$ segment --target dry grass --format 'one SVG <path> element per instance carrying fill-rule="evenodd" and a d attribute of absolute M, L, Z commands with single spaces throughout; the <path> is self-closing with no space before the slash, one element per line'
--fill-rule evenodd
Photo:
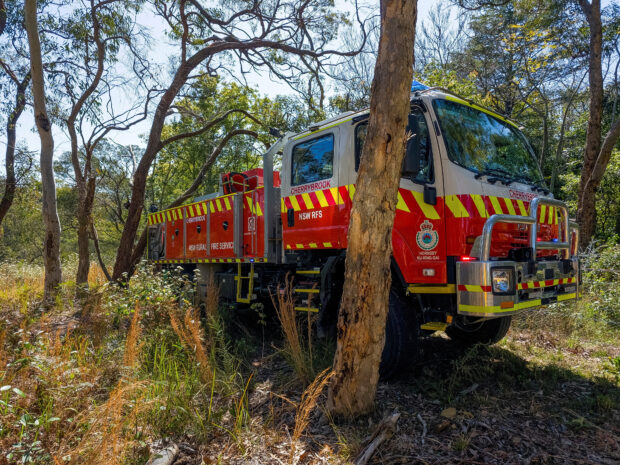
<path fill-rule="evenodd" d="M 330 367 L 317 375 L 313 382 L 306 388 L 302 395 L 301 401 L 297 409 L 291 446 L 290 459 L 292 463 L 295 456 L 296 446 L 297 442 L 307 427 L 309 423 L 310 416 L 315 407 L 324 388 L 334 374 Z"/>
<path fill-rule="evenodd" d="M 308 341 L 307 345 L 303 342 L 297 318 L 298 314 L 295 308 L 293 283 L 293 279 L 287 275 L 284 286 L 279 288 L 276 296 L 272 295 L 271 296 L 286 342 L 286 349 L 289 356 L 293 370 L 301 381 L 305 384 L 311 381 L 313 377 L 311 348 L 311 319 L 308 320 Z"/>
<path fill-rule="evenodd" d="M 141 335 L 140 318 L 140 304 L 136 301 L 133 315 L 127 336 L 124 355 L 124 365 L 127 367 L 132 367 L 135 365 L 139 352 L 139 340 Z"/>
<path fill-rule="evenodd" d="M 212 373 L 209 358 L 208 348 L 204 341 L 204 331 L 197 311 L 191 308 L 186 311 L 182 321 L 174 310 L 169 311 L 171 326 L 183 345 L 195 358 L 198 365 L 202 381 L 206 384 L 210 384 L 212 377 Z"/>
<path fill-rule="evenodd" d="M 108 282 L 104 273 L 102 269 L 99 264 L 91 263 L 88 276 L 88 281 L 90 286 L 100 286 Z"/>
<path fill-rule="evenodd" d="M 8 356 L 5 349 L 6 335 L 6 330 L 0 330 L 0 373 L 4 373 L 7 366 L 8 360 Z"/>

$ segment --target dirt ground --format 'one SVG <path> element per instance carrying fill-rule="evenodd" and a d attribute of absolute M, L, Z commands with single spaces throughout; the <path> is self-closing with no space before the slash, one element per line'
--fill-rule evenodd
<path fill-rule="evenodd" d="M 556 344 L 553 336 L 541 337 L 539 332 L 511 330 L 506 341 L 497 346 L 466 349 L 443 337 L 430 337 L 421 347 L 422 363 L 399 378 L 379 384 L 375 412 L 353 422 L 332 420 L 324 412 L 325 392 L 311 415 L 309 425 L 294 446 L 292 438 L 296 420 L 296 406 L 300 399 L 300 388 L 290 381 L 292 373 L 286 361 L 277 354 L 254 360 L 256 385 L 249 397 L 251 424 L 235 441 L 223 432 L 207 444 L 194 444 L 190 437 L 180 445 L 181 452 L 174 464 L 285 464 L 354 463 L 382 419 L 393 412 L 400 412 L 396 434 L 381 446 L 369 463 L 382 464 L 620 464 L 620 390 L 617 377 L 600 375 L 605 363 L 620 354 L 619 344 L 609 344 L 604 351 Z M 593 368 L 586 376 L 578 367 L 583 366 Z"/>

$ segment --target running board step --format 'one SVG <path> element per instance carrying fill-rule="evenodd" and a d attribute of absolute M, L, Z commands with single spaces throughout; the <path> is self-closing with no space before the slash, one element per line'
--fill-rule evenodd
<path fill-rule="evenodd" d="M 421 330 L 438 331 L 443 331 L 448 327 L 447 323 L 441 322 L 427 322 L 420 326 Z"/>
<path fill-rule="evenodd" d="M 314 269 L 308 269 L 296 270 L 295 272 L 296 274 L 307 275 L 316 275 L 320 274 L 320 269 L 316 268 Z"/>
<path fill-rule="evenodd" d="M 318 308 L 310 307 L 294 307 L 294 310 L 303 312 L 318 313 L 319 311 L 319 309 Z"/>

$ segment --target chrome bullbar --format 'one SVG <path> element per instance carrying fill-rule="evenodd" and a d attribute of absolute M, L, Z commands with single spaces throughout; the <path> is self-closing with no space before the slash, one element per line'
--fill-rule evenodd
<path fill-rule="evenodd" d="M 500 214 L 492 215 L 485 223 L 482 234 L 474 245 L 472 255 L 480 260 L 456 263 L 458 314 L 486 318 L 494 318 L 514 314 L 522 310 L 561 301 L 579 298 L 579 260 L 577 256 L 578 230 L 576 223 L 569 220 L 567 207 L 563 202 L 553 199 L 537 197 L 530 202 L 529 216 L 506 215 Z M 531 257 L 527 261 L 493 260 L 490 254 L 493 228 L 499 223 L 507 223 L 528 225 L 530 229 L 529 238 Z M 560 215 L 558 241 L 543 242 L 537 240 L 538 224 L 538 208 L 543 206 L 555 208 Z M 537 260 L 537 251 L 542 249 L 559 250 L 562 257 L 558 260 Z"/>

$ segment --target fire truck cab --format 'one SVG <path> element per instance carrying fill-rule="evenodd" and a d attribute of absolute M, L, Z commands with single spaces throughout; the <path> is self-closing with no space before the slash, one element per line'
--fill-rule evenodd
<path fill-rule="evenodd" d="M 410 360 L 419 335 L 440 330 L 463 342 L 496 342 L 505 336 L 513 314 L 579 296 L 578 232 L 565 204 L 553 198 L 545 186 L 533 151 L 515 122 L 442 89 L 436 88 L 412 92 L 407 141 L 393 229 L 392 288 L 382 371 L 388 375 Z M 369 115 L 366 110 L 322 121 L 297 134 L 286 134 L 264 154 L 262 169 L 223 174 L 219 192 L 196 200 L 188 205 L 149 214 L 148 257 L 154 264 L 197 267 L 199 271 L 199 294 L 204 294 L 206 276 L 216 276 L 223 299 L 240 306 L 267 299 L 287 275 L 294 276 L 299 311 L 317 313 L 320 333 L 334 329 L 343 282 L 349 219 Z M 273 171 L 274 155 L 281 154 L 281 171 Z"/>

